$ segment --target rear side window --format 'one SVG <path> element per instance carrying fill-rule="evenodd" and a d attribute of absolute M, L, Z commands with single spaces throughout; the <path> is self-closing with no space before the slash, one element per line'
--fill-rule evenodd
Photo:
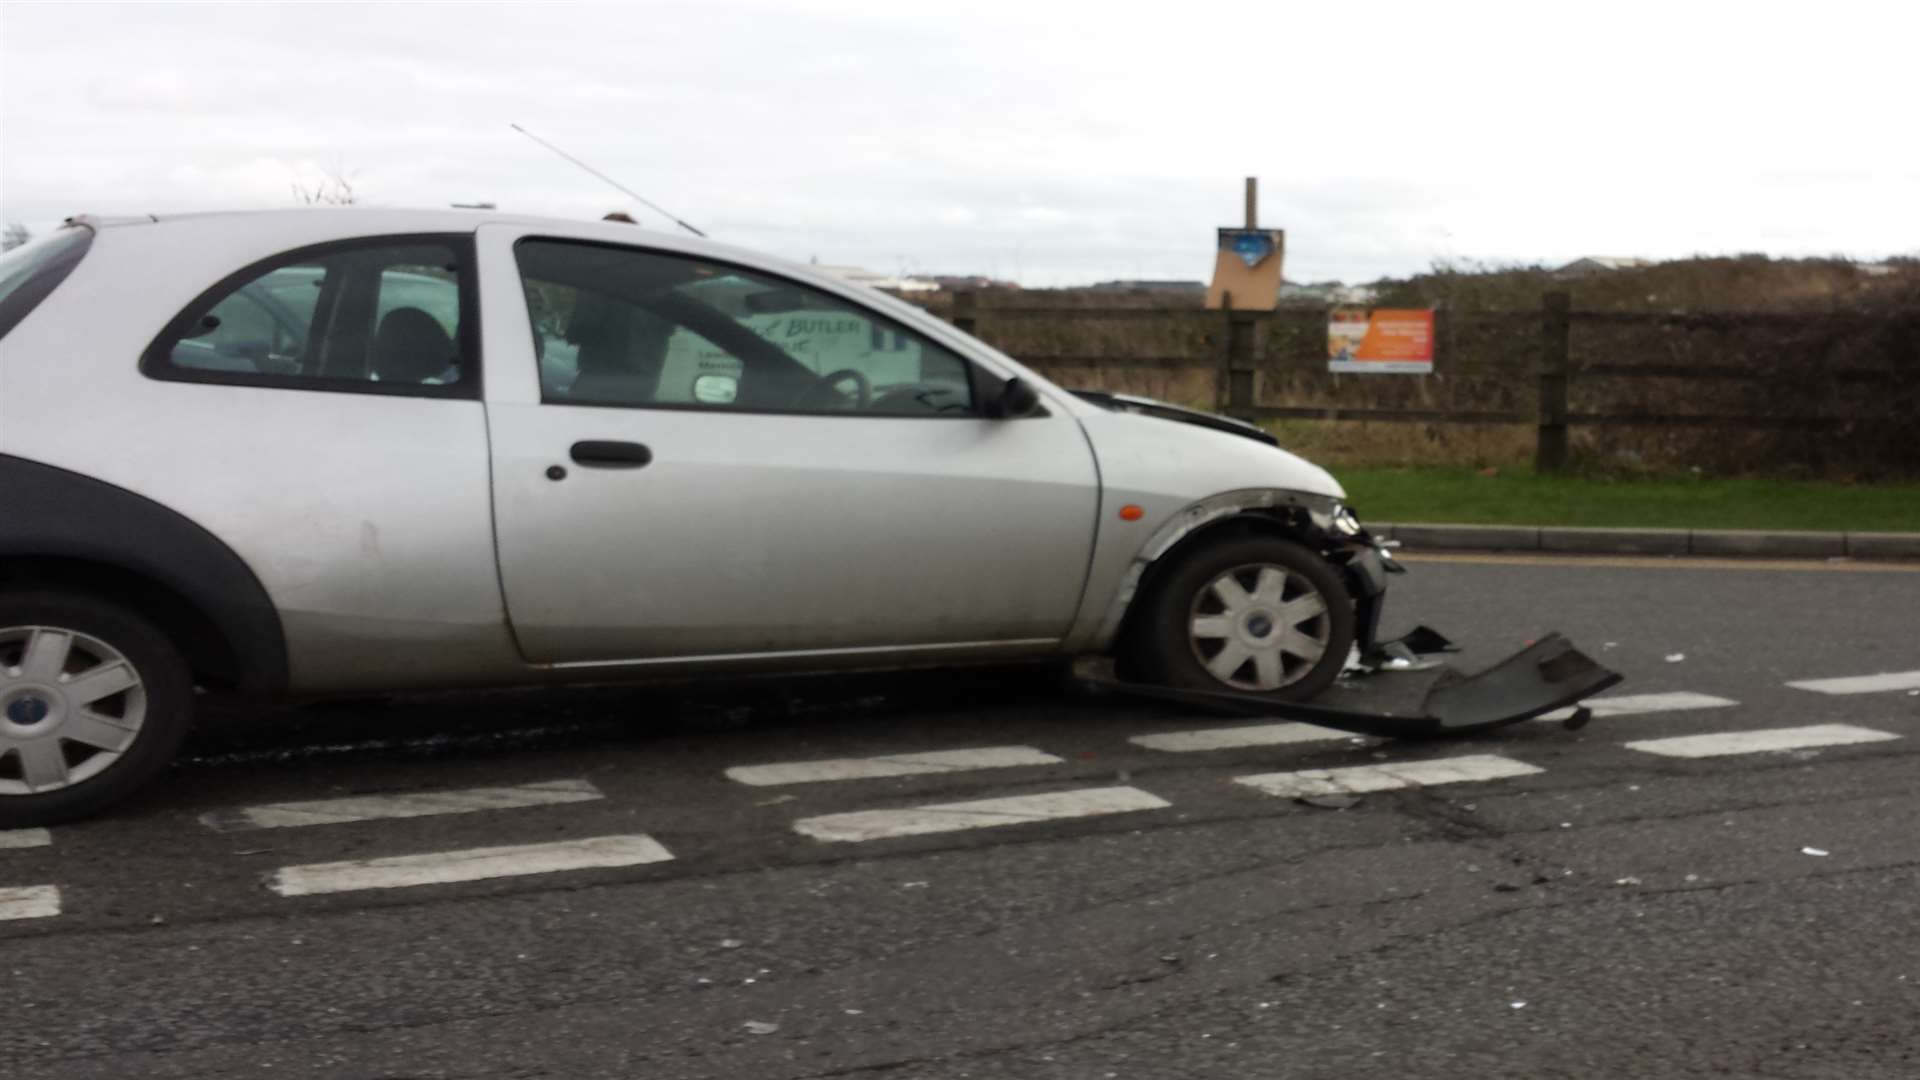
<path fill-rule="evenodd" d="M 42 241 L 21 246 L 0 256 L 0 338 L 4 336 L 56 288 L 80 261 L 91 244 L 94 231 L 84 227 L 69 227 Z"/>
<path fill-rule="evenodd" d="M 478 396 L 470 246 L 464 238 L 412 237 L 362 241 L 304 249 L 253 265 L 207 291 L 175 319 L 143 357 L 142 370 L 155 378 L 309 389 L 457 397 Z"/>

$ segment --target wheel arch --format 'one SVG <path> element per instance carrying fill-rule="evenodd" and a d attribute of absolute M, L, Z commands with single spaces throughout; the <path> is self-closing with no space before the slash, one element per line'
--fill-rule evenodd
<path fill-rule="evenodd" d="M 1250 489 L 1219 494 L 1193 503 L 1167 521 L 1142 545 L 1127 569 L 1094 645 L 1098 651 L 1109 652 L 1123 644 L 1145 605 L 1139 601 L 1151 595 L 1161 578 L 1189 552 L 1224 538 L 1251 533 L 1274 535 L 1319 551 L 1326 541 L 1328 524 L 1338 500 L 1318 494 L 1279 489 Z"/>
<path fill-rule="evenodd" d="M 288 685 L 288 662 L 283 627 L 268 594 L 246 563 L 216 536 L 184 516 L 136 493 L 55 467 L 0 454 L 0 506 L 31 508 L 26 512 L 0 515 L 0 589 L 62 589 L 125 605 L 152 621 L 182 648 L 197 680 L 258 694 L 278 694 Z"/>

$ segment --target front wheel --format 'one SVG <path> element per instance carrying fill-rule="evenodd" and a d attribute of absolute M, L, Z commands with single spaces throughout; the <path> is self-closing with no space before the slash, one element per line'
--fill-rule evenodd
<path fill-rule="evenodd" d="M 78 594 L 34 592 L 0 594 L 0 829 L 49 824 L 92 814 L 124 798 L 167 766 L 187 732 L 194 700 L 190 672 L 176 647 L 146 619 L 121 607 Z"/>
<path fill-rule="evenodd" d="M 1202 546 L 1184 557 L 1157 584 L 1133 636 L 1133 660 L 1143 675 L 1168 685 L 1268 695 L 1277 701 L 1308 701 L 1329 686 L 1343 668 L 1354 639 L 1356 619 L 1352 601 L 1333 567 L 1311 550 L 1275 536 L 1243 536 Z"/>

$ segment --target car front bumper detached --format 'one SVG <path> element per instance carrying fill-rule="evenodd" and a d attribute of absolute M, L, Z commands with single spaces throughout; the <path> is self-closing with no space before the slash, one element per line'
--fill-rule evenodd
<path fill-rule="evenodd" d="M 1364 735 L 1398 738 L 1414 738 L 1462 735 L 1519 723 L 1561 708 L 1575 707 L 1565 726 L 1576 731 L 1591 719 L 1591 713 L 1578 703 L 1622 681 L 1622 676 L 1589 658 L 1558 633 L 1550 633 L 1487 670 L 1470 677 L 1445 667 L 1429 687 L 1418 715 L 1379 713 L 1314 704 L 1276 701 L 1261 694 L 1190 689 L 1096 678 L 1086 680 L 1099 688 L 1236 715 L 1285 718 Z"/>

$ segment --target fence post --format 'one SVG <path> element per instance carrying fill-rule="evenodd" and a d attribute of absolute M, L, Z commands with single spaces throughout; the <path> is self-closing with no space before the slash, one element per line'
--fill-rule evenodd
<path fill-rule="evenodd" d="M 1232 296 L 1230 291 L 1225 291 L 1222 297 L 1221 320 L 1218 327 L 1216 395 L 1215 410 L 1223 414 L 1228 411 L 1232 398 L 1232 369 L 1234 312 L 1232 306 Z"/>
<path fill-rule="evenodd" d="M 955 292 L 952 310 L 952 324 L 958 329 L 970 335 L 978 336 L 975 329 L 976 325 L 977 298 L 974 290 L 961 290 Z"/>
<path fill-rule="evenodd" d="M 1568 454 L 1568 373 L 1570 329 L 1570 294 L 1564 291 L 1552 291 L 1543 296 L 1541 353 L 1538 374 L 1539 385 L 1538 424 L 1535 466 L 1537 472 L 1558 471 L 1566 465 Z"/>
<path fill-rule="evenodd" d="M 1255 367 L 1263 352 L 1264 321 L 1260 313 L 1253 311 L 1229 311 L 1227 326 L 1227 415 L 1250 420 L 1255 404 Z"/>

